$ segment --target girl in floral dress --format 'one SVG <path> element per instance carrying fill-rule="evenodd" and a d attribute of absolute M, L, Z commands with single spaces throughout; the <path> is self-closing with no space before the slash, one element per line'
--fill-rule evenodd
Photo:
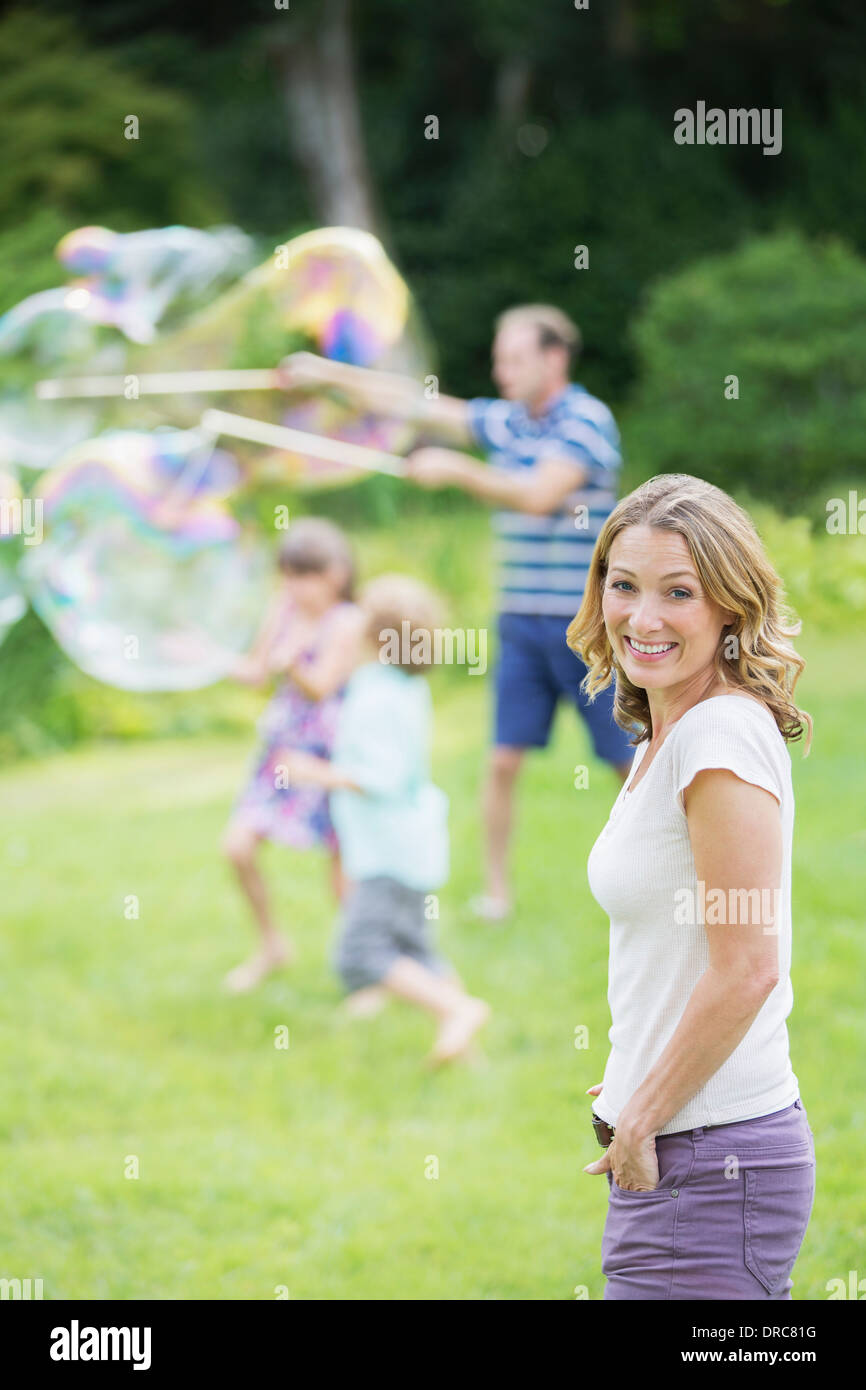
<path fill-rule="evenodd" d="M 269 972 L 291 962 L 294 952 L 291 942 L 279 931 L 272 913 L 270 896 L 258 862 L 262 840 L 298 849 L 323 846 L 329 851 L 333 886 L 339 900 L 343 888 L 336 839 L 331 823 L 326 793 L 314 787 L 288 785 L 279 751 L 291 748 L 327 758 L 330 754 L 343 687 L 356 661 L 364 621 L 352 600 L 355 575 L 353 557 L 346 537 L 337 527 L 321 518 L 304 518 L 290 527 L 277 555 L 283 581 L 252 650 L 233 674 L 246 683 L 261 684 L 278 674 L 278 686 L 258 725 L 261 741 L 246 784 L 234 805 L 222 845 L 251 909 L 259 936 L 258 951 L 226 977 L 226 987 L 235 994 L 254 988 Z"/>

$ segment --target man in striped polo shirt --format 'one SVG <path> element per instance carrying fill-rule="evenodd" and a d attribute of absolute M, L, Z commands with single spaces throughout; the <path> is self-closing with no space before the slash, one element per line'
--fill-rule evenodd
<path fill-rule="evenodd" d="M 620 459 L 618 430 L 608 407 L 568 379 L 581 344 L 578 329 L 564 313 L 548 305 L 526 305 L 509 309 L 496 320 L 492 374 L 501 398 L 463 400 L 445 395 L 427 401 L 419 382 L 298 354 L 284 364 L 287 385 L 324 384 L 340 386 L 366 408 L 413 419 L 428 432 L 456 445 L 479 445 L 488 455 L 487 465 L 453 448 L 428 447 L 417 450 L 409 458 L 410 477 L 424 487 L 455 486 L 493 505 L 499 569 L 499 658 L 496 675 L 495 736 L 483 798 L 486 848 L 485 893 L 473 902 L 476 914 L 492 921 L 506 917 L 510 908 L 508 861 L 515 784 L 527 749 L 546 747 L 559 699 L 572 700 L 586 721 L 597 756 L 613 765 L 623 780 L 628 774 L 634 753 L 627 736 L 613 721 L 613 686 L 590 704 L 579 688 L 587 669 L 565 644 L 565 629 L 580 606 L 591 555 L 603 521 L 615 505 Z"/>

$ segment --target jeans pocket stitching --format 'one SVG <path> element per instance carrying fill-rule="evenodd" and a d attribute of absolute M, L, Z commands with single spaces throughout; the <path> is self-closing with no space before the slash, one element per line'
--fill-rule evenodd
<path fill-rule="evenodd" d="M 610 1193 L 626 1199 L 631 1202 L 633 1199 L 650 1198 L 660 1198 L 663 1196 L 670 1196 L 670 1189 L 662 1188 L 657 1188 L 650 1190 L 633 1190 L 623 1189 L 613 1180 L 610 1187 Z"/>
<path fill-rule="evenodd" d="M 757 1232 L 752 1233 L 755 1217 L 754 1205 L 758 1195 L 758 1181 L 760 1172 L 773 1172 L 781 1169 L 769 1169 L 757 1170 L 747 1169 L 745 1173 L 744 1202 L 744 1261 L 748 1269 L 767 1291 L 771 1295 L 777 1291 L 780 1283 L 779 1276 L 773 1283 L 765 1271 L 756 1251 Z M 796 1260 L 811 1217 L 811 1204 L 810 1209 L 802 1223 L 793 1264 Z M 812 1165 L 808 1163 L 787 1165 L 785 1170 L 812 1170 Z"/>
<path fill-rule="evenodd" d="M 768 1292 L 772 1294 L 772 1287 L 764 1274 L 761 1266 L 753 1249 L 752 1240 L 753 1202 L 757 1194 L 757 1180 L 756 1173 L 748 1169 L 745 1174 L 746 1182 L 744 1188 L 744 1261 L 746 1266 Z"/>
<path fill-rule="evenodd" d="M 753 1147 L 741 1146 L 735 1148 L 739 1159 L 774 1157 L 786 1160 L 802 1157 L 805 1162 L 810 1162 L 814 1152 L 814 1144 L 807 1141 L 802 1141 L 794 1145 L 781 1145 L 777 1146 L 757 1145 Z M 732 1145 L 725 1149 L 702 1149 L 702 1158 L 726 1158 L 736 1146 Z M 798 1166 L 788 1163 L 779 1166 Z"/>

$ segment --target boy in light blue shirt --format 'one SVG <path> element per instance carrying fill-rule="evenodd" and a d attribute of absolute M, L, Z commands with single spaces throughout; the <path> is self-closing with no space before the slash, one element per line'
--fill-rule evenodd
<path fill-rule="evenodd" d="M 432 895 L 448 876 L 447 796 L 431 782 L 432 700 L 424 672 L 432 662 L 438 607 L 435 596 L 415 579 L 388 574 L 369 583 L 360 602 L 366 618 L 366 653 L 347 684 L 330 761 L 286 749 L 280 760 L 291 780 L 323 786 L 331 792 L 331 814 L 340 846 L 343 868 L 349 882 L 334 963 L 350 995 L 350 1012 L 358 1016 L 375 1012 L 389 994 L 396 994 L 436 1015 L 439 1029 L 428 1061 L 437 1065 L 464 1055 L 489 1015 L 488 1005 L 466 993 L 458 977 L 436 952 L 432 939 Z"/>
<path fill-rule="evenodd" d="M 351 882 L 382 876 L 392 878 L 417 891 L 431 892 L 447 880 L 449 853 L 447 823 L 448 801 L 444 792 L 430 781 L 430 739 L 432 723 L 432 703 L 428 681 L 393 665 L 367 660 L 349 679 L 332 750 L 332 760 L 361 791 L 341 787 L 331 793 L 330 809 L 341 846 L 344 872 Z"/>

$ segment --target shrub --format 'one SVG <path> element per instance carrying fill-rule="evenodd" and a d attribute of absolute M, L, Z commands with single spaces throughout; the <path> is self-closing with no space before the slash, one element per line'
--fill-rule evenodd
<path fill-rule="evenodd" d="M 630 481 L 661 472 L 691 472 L 729 490 L 743 487 L 789 512 L 799 511 L 816 493 L 862 475 L 863 436 L 866 423 L 866 264 L 838 240 L 808 241 L 798 233 L 788 232 L 749 241 L 732 253 L 707 259 L 655 284 L 632 330 L 640 364 L 638 385 L 622 421 Z"/>

